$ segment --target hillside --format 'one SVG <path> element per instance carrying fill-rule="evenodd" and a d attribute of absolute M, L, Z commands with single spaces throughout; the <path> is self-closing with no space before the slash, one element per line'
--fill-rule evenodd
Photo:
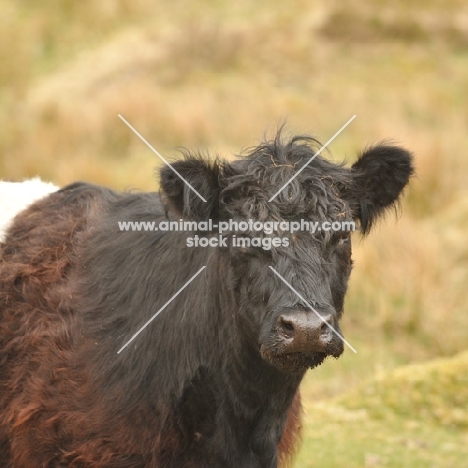
<path fill-rule="evenodd" d="M 211 1 L 89 0 L 0 0 L 0 178 L 14 180 L 38 175 L 60 185 L 81 179 L 119 189 L 156 189 L 154 170 L 161 166 L 152 153 L 116 116 L 120 113 L 168 159 L 179 157 L 178 147 L 200 149 L 226 158 L 273 135 L 285 120 L 290 133 L 309 133 L 324 142 L 354 114 L 358 117 L 330 146 L 329 158 L 351 161 L 368 145 L 387 139 L 406 147 L 414 153 L 417 173 L 395 217 L 391 213 L 366 239 L 353 235 L 354 266 L 342 324 L 345 335 L 357 350 L 308 374 L 302 388 L 307 410 L 306 439 L 296 467 L 350 467 L 425 466 L 462 468 L 467 465 L 466 384 L 468 343 L 468 185 L 468 3 L 462 0 L 356 1 L 349 5 L 338 0 L 233 2 Z"/>
<path fill-rule="evenodd" d="M 302 468 L 325 467 L 341 467 L 356 468 L 366 467 L 425 468 L 429 467 L 440 468 L 465 467 L 468 454 L 468 353 L 464 352 L 452 358 L 435 360 L 424 364 L 403 366 L 392 372 L 385 372 L 336 398 L 314 404 L 310 402 L 306 405 L 306 432 L 303 450 L 300 455 L 297 466 Z"/>

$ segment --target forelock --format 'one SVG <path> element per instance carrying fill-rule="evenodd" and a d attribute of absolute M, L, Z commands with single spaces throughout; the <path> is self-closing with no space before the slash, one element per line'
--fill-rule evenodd
<path fill-rule="evenodd" d="M 297 136 L 284 143 L 279 134 L 275 139 L 250 150 L 247 154 L 235 161 L 224 165 L 222 172 L 220 202 L 231 217 L 259 219 L 259 221 L 292 219 L 300 217 L 321 220 L 342 220 L 349 215 L 349 208 L 340 195 L 340 189 L 351 183 L 349 172 L 342 164 L 332 163 L 320 156 L 313 157 L 322 145 L 314 138 Z M 313 158 L 313 160 L 269 203 L 269 199 Z"/>

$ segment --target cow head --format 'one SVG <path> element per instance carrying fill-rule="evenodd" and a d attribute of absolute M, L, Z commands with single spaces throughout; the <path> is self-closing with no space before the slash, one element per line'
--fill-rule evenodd
<path fill-rule="evenodd" d="M 344 348 L 339 323 L 352 264 L 350 229 L 354 221 L 364 235 L 368 233 L 375 222 L 387 209 L 394 207 L 413 172 L 410 152 L 396 146 L 380 145 L 366 149 L 351 167 L 333 163 L 319 156 L 313 158 L 319 143 L 312 138 L 296 137 L 284 144 L 278 136 L 274 141 L 263 144 L 238 160 L 209 162 L 189 154 L 172 166 L 178 174 L 168 167 L 161 170 L 161 189 L 167 210 L 179 217 L 199 221 L 211 218 L 216 223 L 229 220 L 240 221 L 254 220 L 269 224 L 272 232 L 230 232 L 227 247 L 219 247 L 220 256 L 231 271 L 229 287 L 236 301 L 236 323 L 243 334 L 266 362 L 285 372 L 303 372 L 322 363 L 327 356 L 339 357 Z M 311 229 L 290 233 L 283 221 L 309 223 Z M 253 246 L 245 242 L 233 245 L 236 236 L 262 239 Z M 202 200 L 179 176 L 183 177 L 207 202 Z M 295 175 L 294 179 L 275 197 L 276 193 Z"/>

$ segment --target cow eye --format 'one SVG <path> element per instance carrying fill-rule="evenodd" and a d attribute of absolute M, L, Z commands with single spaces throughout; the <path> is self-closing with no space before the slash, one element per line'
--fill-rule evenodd
<path fill-rule="evenodd" d="M 348 232 L 344 233 L 339 237 L 337 244 L 338 246 L 342 246 L 349 242 L 350 240 L 350 233 Z"/>

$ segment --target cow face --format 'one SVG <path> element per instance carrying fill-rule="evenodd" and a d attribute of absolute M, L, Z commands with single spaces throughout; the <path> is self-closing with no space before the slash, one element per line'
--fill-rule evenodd
<path fill-rule="evenodd" d="M 258 147 L 240 160 L 208 162 L 188 154 L 185 159 L 174 164 L 177 174 L 167 167 L 161 171 L 161 188 L 166 207 L 177 216 L 199 221 L 211 218 L 216 223 L 231 221 L 226 247 L 219 247 L 221 255 L 227 256 L 236 304 L 236 321 L 240 330 L 257 349 L 264 360 L 282 371 L 298 373 L 321 364 L 327 356 L 339 357 L 345 347 L 338 322 L 343 312 L 344 298 L 351 269 L 351 231 L 354 223 L 366 235 L 376 220 L 389 208 L 393 207 L 413 172 L 411 155 L 400 147 L 381 145 L 366 150 L 350 168 L 332 163 L 318 156 L 313 158 L 317 142 L 309 138 L 296 137 L 284 144 L 280 138 Z M 236 231 L 236 222 L 260 221 L 269 228 L 261 231 Z M 179 175 L 205 198 L 206 203 L 181 179 Z M 298 223 L 302 229 L 291 233 L 292 221 Z M 297 176 L 281 192 L 277 193 L 293 176 Z"/>

